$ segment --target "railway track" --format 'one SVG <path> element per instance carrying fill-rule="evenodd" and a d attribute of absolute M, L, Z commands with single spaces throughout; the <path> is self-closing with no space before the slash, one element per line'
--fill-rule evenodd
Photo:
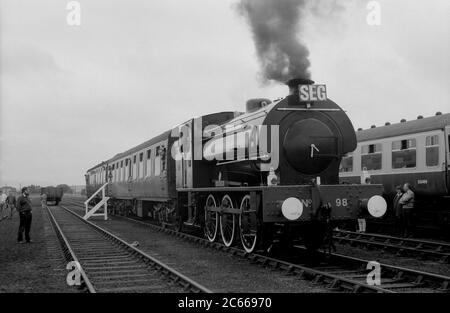
<path fill-rule="evenodd" d="M 66 260 L 78 262 L 82 285 L 86 291 L 93 293 L 100 292 L 146 292 L 157 293 L 180 292 L 209 293 L 209 290 L 151 256 L 146 254 L 109 232 L 90 222 L 86 221 L 76 214 L 66 208 L 60 207 L 47 207 L 51 223 L 63 248 Z"/>
<path fill-rule="evenodd" d="M 445 263 L 450 263 L 450 244 L 439 242 L 421 240 L 406 238 L 402 238 L 385 235 L 353 232 L 340 230 L 341 231 L 335 231 L 333 235 L 335 240 L 339 243 L 344 244 L 349 244 L 355 246 L 373 247 L 373 248 L 391 251 L 395 252 L 399 255 L 418 257 L 436 260 Z"/>
<path fill-rule="evenodd" d="M 320 253 L 316 256 L 320 261 L 309 262 L 305 256 L 305 249 L 299 246 L 295 247 L 297 252 L 293 258 L 278 259 L 262 254 L 247 254 L 244 250 L 232 247 L 227 247 L 217 242 L 212 243 L 202 238 L 188 234 L 178 232 L 174 230 L 131 218 L 125 217 L 119 217 L 139 224 L 144 225 L 155 231 L 163 232 L 181 239 L 189 241 L 215 250 L 219 250 L 250 261 L 265 267 L 285 272 L 291 275 L 296 275 L 302 278 L 311 280 L 315 283 L 320 284 L 333 291 L 354 292 L 370 292 L 387 293 L 420 291 L 425 292 L 450 292 L 450 277 L 384 264 L 380 264 L 381 285 L 369 285 L 366 280 L 371 270 L 366 268 L 370 261 L 334 253 Z M 75 202 L 74 205 L 81 206 Z"/>

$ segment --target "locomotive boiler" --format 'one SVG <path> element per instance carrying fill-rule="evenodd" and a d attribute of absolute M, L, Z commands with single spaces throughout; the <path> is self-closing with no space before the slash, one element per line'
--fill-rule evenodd
<path fill-rule="evenodd" d="M 90 169 L 85 178 L 92 191 L 107 182 L 111 210 L 153 219 L 164 225 L 170 225 L 180 230 L 184 227 L 196 227 L 202 229 L 207 239 L 211 241 L 221 240 L 228 247 L 239 241 L 248 254 L 258 249 L 266 249 L 275 242 L 291 243 L 300 238 L 309 249 L 316 249 L 322 244 L 327 231 L 343 222 L 356 219 L 361 210 L 367 210 L 375 217 L 383 216 L 387 204 L 381 196 L 383 189 L 381 185 L 339 184 L 339 167 L 342 157 L 356 148 L 356 137 L 354 129 L 346 113 L 335 103 L 327 98 L 325 85 L 315 85 L 311 80 L 295 79 L 288 82 L 289 96 L 279 100 L 255 99 L 247 101 L 246 113 L 222 112 L 191 119 L 152 139 Z"/>

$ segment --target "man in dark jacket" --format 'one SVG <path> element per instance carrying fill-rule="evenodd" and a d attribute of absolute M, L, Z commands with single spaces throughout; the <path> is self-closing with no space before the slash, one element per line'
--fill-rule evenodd
<path fill-rule="evenodd" d="M 31 243 L 30 234 L 29 236 L 31 226 L 32 216 L 31 210 L 32 210 L 31 202 L 29 196 L 28 190 L 25 186 L 22 190 L 22 195 L 18 197 L 16 204 L 19 214 L 20 218 L 20 224 L 18 234 L 18 243 L 23 243 L 23 234 L 25 231 L 25 239 L 27 243 Z"/>
<path fill-rule="evenodd" d="M 400 204 L 400 200 L 403 195 L 402 185 L 401 187 L 400 185 L 396 187 L 396 194 L 393 201 L 393 211 L 396 223 L 396 226 L 399 232 L 403 235 L 404 231 L 404 228 L 402 222 L 402 204 Z"/>
<path fill-rule="evenodd" d="M 405 183 L 403 187 L 404 193 L 400 199 L 398 203 L 402 205 L 402 216 L 404 228 L 404 237 L 408 237 L 410 235 L 412 228 L 412 213 L 414 206 L 414 201 L 415 197 L 414 193 L 411 188 L 411 186 L 409 183 Z"/>

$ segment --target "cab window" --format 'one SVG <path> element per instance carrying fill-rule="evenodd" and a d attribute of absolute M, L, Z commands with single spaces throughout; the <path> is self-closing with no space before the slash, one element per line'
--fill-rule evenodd
<path fill-rule="evenodd" d="M 408 168 L 412 168 L 416 167 L 416 139 L 407 139 L 405 140 L 401 140 L 392 142 L 392 169 Z"/>

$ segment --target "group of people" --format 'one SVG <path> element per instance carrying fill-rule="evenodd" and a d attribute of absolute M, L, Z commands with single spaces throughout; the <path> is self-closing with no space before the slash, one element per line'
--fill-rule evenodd
<path fill-rule="evenodd" d="M 32 207 L 31 202 L 28 190 L 25 186 L 21 191 L 21 195 L 16 198 L 11 190 L 9 191 L 7 196 L 3 191 L 0 197 L 0 221 L 3 221 L 5 219 L 12 219 L 15 209 L 19 214 L 20 222 L 19 227 L 17 241 L 20 244 L 27 242 L 27 243 L 31 243 L 30 233 L 32 218 Z"/>
<path fill-rule="evenodd" d="M 412 219 L 412 215 L 414 204 L 415 195 L 411 187 L 411 183 L 406 183 L 402 186 L 396 186 L 396 194 L 393 201 L 393 215 L 395 216 L 396 226 L 400 233 L 400 235 L 407 237 L 411 235 L 412 225 L 413 227 Z M 365 213 L 361 211 L 358 221 L 358 227 L 357 232 L 365 233 L 366 229 L 366 224 Z M 371 182 L 369 177 L 365 181 L 366 184 L 370 184 Z"/>
<path fill-rule="evenodd" d="M 13 214 L 16 207 L 16 198 L 11 190 L 7 192 L 2 192 L 2 193 L 0 197 L 0 221 L 4 219 L 12 219 Z"/>
<path fill-rule="evenodd" d="M 394 198 L 393 205 L 394 212 L 397 226 L 399 230 L 403 235 L 404 237 L 408 237 L 411 233 L 412 225 L 412 213 L 414 205 L 415 196 L 413 192 L 409 183 L 406 183 L 402 186 L 396 186 L 396 194 Z"/>

